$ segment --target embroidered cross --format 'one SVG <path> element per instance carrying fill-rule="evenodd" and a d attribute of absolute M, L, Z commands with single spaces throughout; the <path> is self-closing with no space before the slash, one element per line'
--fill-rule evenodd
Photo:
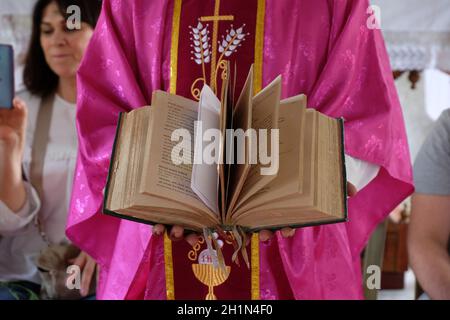
<path fill-rule="evenodd" d="M 224 15 L 222 16 L 219 14 L 220 10 L 220 0 L 215 0 L 215 8 L 213 16 L 205 16 L 200 18 L 200 21 L 205 22 L 213 21 L 213 26 L 212 49 L 211 73 L 210 83 L 212 90 L 215 90 L 216 64 L 217 62 L 216 59 L 218 39 L 218 29 L 220 21 L 234 21 L 234 15 Z"/>

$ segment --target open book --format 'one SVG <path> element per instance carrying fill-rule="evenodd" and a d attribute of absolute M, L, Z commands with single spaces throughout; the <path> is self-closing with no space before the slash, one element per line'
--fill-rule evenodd
<path fill-rule="evenodd" d="M 201 231 L 207 228 L 220 228 L 225 231 L 237 226 L 246 231 L 255 231 L 263 229 L 277 229 L 288 226 L 296 227 L 347 221 L 346 177 L 344 157 L 343 119 L 334 119 L 306 107 L 306 96 L 300 95 L 281 101 L 281 76 L 276 79 L 253 97 L 253 73 L 251 69 L 237 102 L 233 104 L 233 86 L 227 78 L 223 81 L 220 100 L 208 86 L 204 86 L 199 102 L 161 91 L 154 91 L 151 105 L 120 115 L 111 161 L 104 201 L 104 213 L 131 220 L 152 224 L 180 225 L 194 231 Z"/>

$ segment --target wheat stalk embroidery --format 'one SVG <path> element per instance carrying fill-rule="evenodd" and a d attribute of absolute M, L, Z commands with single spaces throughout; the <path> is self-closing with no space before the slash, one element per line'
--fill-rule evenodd
<path fill-rule="evenodd" d="M 222 42 L 219 41 L 219 47 L 218 51 L 222 54 L 219 59 L 219 63 L 223 58 L 223 56 L 227 57 L 231 56 L 235 52 L 236 52 L 238 47 L 242 46 L 241 42 L 245 41 L 245 37 L 250 34 L 243 33 L 244 25 L 236 30 L 235 30 L 231 24 L 231 30 L 227 31 L 226 36 L 222 36 Z"/>
<path fill-rule="evenodd" d="M 191 59 L 195 61 L 195 63 L 202 66 L 203 74 L 203 78 L 206 79 L 205 64 L 210 63 L 211 59 L 211 47 L 209 43 L 210 39 L 209 34 L 208 27 L 207 23 L 205 26 L 199 21 L 197 27 L 194 28 L 190 26 L 189 28 L 191 29 L 190 34 L 192 35 L 191 39 L 194 43 L 190 45 L 194 50 L 190 52 L 193 56 Z"/>
<path fill-rule="evenodd" d="M 209 35 L 208 24 L 204 25 L 199 21 L 196 27 L 189 26 L 191 38 L 189 39 L 192 41 L 191 48 L 194 48 L 191 52 L 192 56 L 191 59 L 198 65 L 202 65 L 203 78 L 196 79 L 192 85 L 191 90 L 192 95 L 199 101 L 201 89 L 197 88 L 197 84 L 201 81 L 206 85 L 206 64 L 210 63 L 212 58 L 212 52 L 210 42 L 211 39 Z M 226 67 L 226 63 L 225 58 L 227 58 L 237 51 L 242 45 L 249 33 L 244 33 L 245 23 L 239 28 L 235 29 L 232 24 L 230 30 L 226 30 L 226 34 L 222 37 L 222 41 L 217 41 L 218 45 L 218 52 L 221 54 L 217 62 L 217 66 L 215 70 L 211 70 L 216 76 L 221 68 L 224 74 Z M 217 88 L 217 77 L 213 79 L 214 83 L 212 87 Z"/>

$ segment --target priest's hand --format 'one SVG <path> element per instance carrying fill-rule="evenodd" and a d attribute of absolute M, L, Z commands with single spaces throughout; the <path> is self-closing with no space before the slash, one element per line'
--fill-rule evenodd
<path fill-rule="evenodd" d="M 184 239 L 193 247 L 198 241 L 200 235 L 196 234 L 191 234 L 184 236 L 184 228 L 180 226 L 173 226 L 170 231 L 169 238 L 173 241 L 178 241 Z M 273 231 L 265 230 L 261 230 L 259 234 L 260 241 L 264 242 L 270 240 L 274 235 Z M 285 228 L 280 231 L 283 237 L 288 238 L 295 236 L 295 229 L 291 228 Z M 354 196 L 357 191 L 356 187 L 352 183 L 347 182 L 347 193 L 349 197 Z M 153 227 L 153 234 L 158 235 L 164 234 L 165 230 L 165 226 L 160 224 Z"/>
<path fill-rule="evenodd" d="M 192 233 L 187 235 L 184 234 L 184 228 L 175 224 L 170 230 L 169 234 L 169 238 L 173 241 L 178 241 L 184 239 L 192 246 L 195 246 L 199 240 L 200 235 L 196 233 Z M 158 224 L 153 227 L 153 234 L 159 236 L 163 235 L 166 229 L 164 225 Z M 273 237 L 273 232 L 266 230 L 262 230 L 259 235 L 261 241 L 266 241 Z M 289 228 L 285 228 L 281 230 L 281 234 L 286 238 L 291 237 L 295 234 L 295 229 Z M 250 238 L 249 236 L 248 242 Z"/>
<path fill-rule="evenodd" d="M 192 234 L 185 235 L 184 228 L 180 226 L 176 225 L 170 229 L 169 236 L 169 238 L 173 241 L 178 241 L 184 239 L 192 246 L 195 246 L 199 240 L 200 236 L 200 234 L 194 233 L 190 233 Z M 162 224 L 158 224 L 158 225 L 153 226 L 153 234 L 159 236 L 163 235 L 166 231 L 166 227 Z"/>

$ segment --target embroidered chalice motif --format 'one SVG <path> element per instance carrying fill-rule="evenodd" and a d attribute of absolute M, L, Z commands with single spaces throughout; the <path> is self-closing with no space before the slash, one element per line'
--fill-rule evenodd
<path fill-rule="evenodd" d="M 228 279 L 231 270 L 230 266 L 225 266 L 225 269 L 219 268 L 214 266 L 214 262 L 218 259 L 216 250 L 205 249 L 199 254 L 198 259 L 198 264 L 192 264 L 192 269 L 196 278 L 205 285 L 208 286 L 208 293 L 205 298 L 205 300 L 218 300 L 214 292 L 214 287 L 218 286 L 224 283 Z M 222 248 L 223 243 L 221 240 L 217 240 L 217 241 Z M 218 235 L 214 233 L 213 236 L 217 239 Z"/>

